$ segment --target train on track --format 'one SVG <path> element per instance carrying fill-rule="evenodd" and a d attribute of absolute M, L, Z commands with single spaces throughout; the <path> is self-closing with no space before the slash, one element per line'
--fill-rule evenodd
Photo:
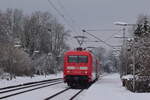
<path fill-rule="evenodd" d="M 63 72 L 64 78 L 64 82 L 68 84 L 68 86 L 72 87 L 79 86 L 87 86 L 91 83 L 99 78 L 100 74 L 100 62 L 92 52 L 85 50 L 81 48 L 78 48 L 75 50 L 65 52 L 64 57 L 64 74 Z"/>

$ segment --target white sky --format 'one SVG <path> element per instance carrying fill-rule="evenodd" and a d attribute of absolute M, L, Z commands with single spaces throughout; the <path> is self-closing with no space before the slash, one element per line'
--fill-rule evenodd
<path fill-rule="evenodd" d="M 79 32 L 78 26 L 79 28 L 80 26 L 80 30 L 83 29 L 117 29 L 121 28 L 112 24 L 116 21 L 121 21 L 129 23 L 135 23 L 137 18 L 139 14 L 143 14 L 150 15 L 150 8 L 149 3 L 150 5 L 150 0 L 51 0 L 55 5 L 65 16 L 70 22 L 68 15 L 74 20 L 74 24 L 73 24 L 78 32 Z M 66 24 L 63 19 L 59 16 L 53 8 L 49 5 L 47 0 L 0 0 L 0 9 L 4 10 L 7 8 L 19 8 L 23 10 L 24 12 L 29 14 L 33 12 L 34 11 L 48 11 L 50 12 L 60 20 L 60 22 Z M 116 45 L 116 39 L 110 38 L 109 38 L 114 32 L 107 32 L 102 31 L 98 32 L 91 32 L 104 40 L 108 39 L 107 43 Z M 67 13 L 68 14 L 64 13 L 64 9 L 61 8 L 59 4 L 61 3 L 64 6 Z M 66 26 L 69 30 L 71 28 L 66 25 Z M 72 35 L 77 35 L 74 33 L 72 33 Z"/>

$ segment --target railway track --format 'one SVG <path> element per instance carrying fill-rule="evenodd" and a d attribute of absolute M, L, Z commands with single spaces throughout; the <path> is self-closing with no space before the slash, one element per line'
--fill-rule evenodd
<path fill-rule="evenodd" d="M 19 85 L 11 86 L 3 88 L 0 89 L 0 99 L 3 99 L 17 95 L 28 92 L 39 89 L 46 87 L 52 86 L 58 84 L 63 83 L 62 78 L 56 78 L 58 79 L 44 80 L 45 81 L 32 82 Z M 19 89 L 19 92 L 17 92 L 15 91 L 18 91 Z M 14 92 L 16 93 L 12 93 L 10 92 Z M 21 90 L 23 91 L 20 91 Z M 1 96 L 2 95 L 4 96 Z"/>
<path fill-rule="evenodd" d="M 25 83 L 23 84 L 12 86 L 7 87 L 3 88 L 0 88 L 0 100 L 3 99 L 16 96 L 20 94 L 21 94 L 32 91 L 35 92 L 32 90 L 37 90 L 43 88 L 51 86 L 58 84 L 63 83 L 62 78 L 58 78 L 58 79 L 47 80 L 36 82 Z M 54 94 L 52 94 L 50 95 L 52 96 L 46 95 L 50 97 L 45 98 L 46 96 L 42 98 L 45 100 L 55 99 L 56 100 L 56 99 L 59 100 L 57 98 L 61 97 L 62 100 L 62 97 L 67 97 L 67 99 L 65 98 L 63 99 L 69 100 L 73 100 L 81 94 L 85 89 L 75 89 L 67 88 L 65 89 L 60 91 Z M 89 85 L 88 89 L 90 87 Z M 67 95 L 68 93 L 69 95 L 69 96 Z M 64 96 L 65 95 L 67 96 Z"/>
<path fill-rule="evenodd" d="M 52 79 L 40 81 L 32 82 L 24 83 L 17 85 L 10 86 L 1 88 L 0 87 L 0 91 L 3 90 L 14 88 L 24 86 L 30 85 L 34 84 L 47 82 L 50 81 L 56 81 L 54 80 L 58 81 L 56 80 L 62 80 L 62 78 L 55 78 L 57 79 Z"/>
<path fill-rule="evenodd" d="M 69 90 L 70 89 L 72 88 L 68 88 L 66 89 L 65 89 L 61 91 L 60 91 L 53 95 L 44 99 L 45 100 L 49 100 L 65 92 Z"/>
<path fill-rule="evenodd" d="M 50 100 L 50 99 L 54 99 L 56 97 L 70 90 L 74 90 L 70 88 L 66 88 L 66 89 L 60 91 L 44 99 L 44 100 Z M 77 96 L 84 91 L 85 89 L 79 89 L 78 92 L 76 92 L 68 99 L 67 100 L 72 100 L 75 99 Z M 77 90 L 76 91 L 77 91 Z M 64 97 L 64 96 L 63 97 Z"/>
<path fill-rule="evenodd" d="M 68 100 L 72 100 L 76 97 L 82 92 L 85 90 L 83 89 L 82 89 L 73 96 Z"/>
<path fill-rule="evenodd" d="M 66 88 L 66 89 L 60 91 L 44 99 L 44 100 L 48 100 L 53 99 L 58 96 L 70 90 L 77 90 L 77 89 Z M 73 100 L 86 89 L 87 89 L 98 80 L 94 80 L 88 87 L 81 89 L 79 89 L 77 93 L 76 91 L 69 99 L 66 100 Z M 63 97 L 64 97 L 64 96 L 63 95 Z M 64 100 L 64 99 L 63 98 L 63 100 Z"/>
<path fill-rule="evenodd" d="M 88 87 L 84 87 L 84 88 L 83 87 L 80 87 L 81 89 L 78 90 L 78 92 L 75 93 L 69 99 L 66 100 L 74 100 L 78 95 L 81 94 L 83 91 L 89 88 L 91 85 L 94 84 L 97 80 L 94 80 Z M 71 88 L 67 88 L 54 94 L 54 95 L 51 95 L 50 97 L 45 98 L 44 100 L 49 100 L 54 98 L 65 92 L 70 90 L 77 90 L 77 89 L 71 89 Z M 100 76 L 103 77 L 103 76 Z M 82 88 L 83 88 L 83 89 Z"/>

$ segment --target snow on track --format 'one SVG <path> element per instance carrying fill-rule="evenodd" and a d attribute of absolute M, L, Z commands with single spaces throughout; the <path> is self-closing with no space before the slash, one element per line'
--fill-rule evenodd
<path fill-rule="evenodd" d="M 79 89 L 71 89 L 59 95 L 52 99 L 50 100 L 68 100 L 74 95 L 81 90 Z"/>
<path fill-rule="evenodd" d="M 58 84 L 53 86 L 43 88 L 36 90 L 21 94 L 11 97 L 4 99 L 7 100 L 43 100 L 47 97 L 56 93 L 62 89 L 66 88 L 67 87 L 64 83 L 60 83 L 62 84 Z"/>
<path fill-rule="evenodd" d="M 6 87 L 9 86 L 21 84 L 25 83 L 32 82 L 40 81 L 49 79 L 62 78 L 63 76 L 63 74 L 61 73 L 57 74 L 55 74 L 47 75 L 46 78 L 43 74 L 43 76 L 36 75 L 36 76 L 31 78 L 29 77 L 16 77 L 16 79 L 11 80 L 7 81 L 9 80 L 1 80 L 0 78 L 0 88 Z"/>
<path fill-rule="evenodd" d="M 79 100 L 150 100 L 150 93 L 133 93 L 127 90 L 126 88 L 122 87 L 120 77 L 119 79 L 119 74 L 112 74 L 105 76 L 100 80 L 99 80 L 89 88 L 87 92 L 83 95 L 81 96 Z"/>
<path fill-rule="evenodd" d="M 51 83 L 41 84 L 41 85 L 30 87 L 17 90 L 4 93 L 1 93 L 0 95 L 0 99 L 5 98 L 12 97 L 13 96 L 20 95 L 20 94 L 32 91 L 43 88 L 55 85 L 63 83 L 61 82 L 53 82 Z"/>

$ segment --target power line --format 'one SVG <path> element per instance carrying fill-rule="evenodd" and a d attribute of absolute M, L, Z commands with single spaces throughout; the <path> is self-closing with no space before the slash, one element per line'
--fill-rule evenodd
<path fill-rule="evenodd" d="M 106 31 L 110 31 L 110 32 L 114 31 L 119 32 L 123 30 L 118 29 L 120 30 L 116 29 L 89 29 L 85 31 L 92 31 L 96 32 L 103 31 L 103 32 Z M 111 35 L 111 36 L 106 39 L 107 40 L 109 40 L 115 35 L 119 33 L 115 33 Z M 105 40 L 104 39 L 104 41 L 105 41 Z"/>
<path fill-rule="evenodd" d="M 119 31 L 121 30 L 113 29 L 89 29 L 85 31 L 99 31 L 97 32 L 102 31 Z"/>
<path fill-rule="evenodd" d="M 58 2 L 58 4 L 64 12 L 65 14 L 66 15 L 67 15 L 71 22 L 74 27 L 75 24 L 76 28 L 79 28 L 77 29 L 81 31 L 81 28 L 78 24 L 77 26 L 75 21 L 70 15 L 67 11 L 62 2 L 60 1 L 62 0 L 57 0 Z"/>
<path fill-rule="evenodd" d="M 120 34 L 118 33 L 113 33 L 111 36 L 106 39 L 107 40 L 111 40 L 109 39 L 113 38 L 113 36 L 117 35 L 115 34 Z M 121 30 L 117 31 L 120 32 L 120 31 Z"/>
<path fill-rule="evenodd" d="M 58 8 L 53 4 L 54 3 L 49 0 L 48 1 L 48 2 L 55 11 L 63 18 L 67 25 L 71 28 L 74 33 L 78 34 L 76 30 L 68 21 L 65 17 L 59 10 L 60 9 L 56 9 Z"/>
<path fill-rule="evenodd" d="M 67 25 L 71 28 L 73 32 L 77 35 L 79 34 L 76 30 L 76 29 L 73 24 L 74 22 L 72 18 L 68 16 L 69 20 L 70 19 L 72 23 L 71 25 L 70 23 L 67 19 L 63 13 L 61 13 L 61 11 L 56 7 L 52 1 L 48 0 L 49 4 L 54 8 L 52 9 L 55 9 L 58 14 L 63 18 Z M 65 9 L 61 2 L 57 3 L 60 5 L 61 9 L 64 9 L 65 11 Z M 72 40 L 71 41 L 72 43 Z"/>
<path fill-rule="evenodd" d="M 55 9 L 56 11 L 62 17 L 67 24 L 72 29 L 72 31 L 74 31 L 76 34 L 78 34 L 75 28 L 74 28 L 74 26 L 69 23 L 68 20 L 65 18 L 65 16 L 60 12 L 60 10 L 53 4 L 53 2 L 51 2 L 51 0 L 48 0 L 49 3 L 53 7 L 53 9 Z M 103 40 L 93 35 L 93 34 L 91 34 L 84 30 L 82 30 L 84 35 L 84 32 L 88 33 L 90 35 L 95 38 L 102 42 L 108 46 L 110 47 L 114 47 L 104 41 Z M 73 25 L 75 23 L 74 20 L 69 16 L 68 17 L 71 21 Z M 58 3 L 60 5 L 61 8 L 65 10 L 65 7 L 62 5 L 62 3 L 60 2 Z M 96 30 L 88 30 L 88 31 L 96 31 Z M 79 31 L 81 28 L 78 26 Z M 106 30 L 101 30 L 101 31 L 106 31 Z M 112 31 L 112 30 L 109 30 L 109 31 Z M 108 30 L 107 30 L 108 31 Z"/>
<path fill-rule="evenodd" d="M 102 42 L 106 45 L 112 48 L 113 48 L 113 46 L 107 43 L 101 39 L 90 33 L 85 30 L 81 30 L 84 32 L 95 38 L 101 42 Z"/>
<path fill-rule="evenodd" d="M 84 42 L 84 38 L 81 38 L 81 37 L 85 37 L 83 31 L 82 34 L 83 36 L 80 35 L 78 35 L 78 33 L 76 33 L 76 28 L 78 28 L 78 30 L 81 30 L 81 28 L 78 25 L 75 25 L 75 22 L 72 17 L 71 17 L 70 14 L 68 14 L 68 13 L 63 5 L 60 0 L 57 0 L 59 6 L 60 6 L 62 12 L 63 11 L 63 13 L 60 12 L 60 10 L 56 8 L 56 6 L 50 0 L 48 0 L 50 4 L 52 5 L 53 8 L 56 10 L 60 16 L 63 17 L 63 18 L 71 27 L 75 32 L 77 35 L 76 37 L 80 37 L 80 38 L 76 38 L 77 41 L 78 43 L 81 46 L 83 43 Z M 71 24 L 68 21 L 67 19 L 69 19 L 70 20 Z M 67 18 L 63 14 L 67 15 Z M 74 26 L 76 26 L 75 28 Z M 80 32 L 79 32 L 80 33 Z M 71 42 L 72 42 L 72 41 Z"/>

